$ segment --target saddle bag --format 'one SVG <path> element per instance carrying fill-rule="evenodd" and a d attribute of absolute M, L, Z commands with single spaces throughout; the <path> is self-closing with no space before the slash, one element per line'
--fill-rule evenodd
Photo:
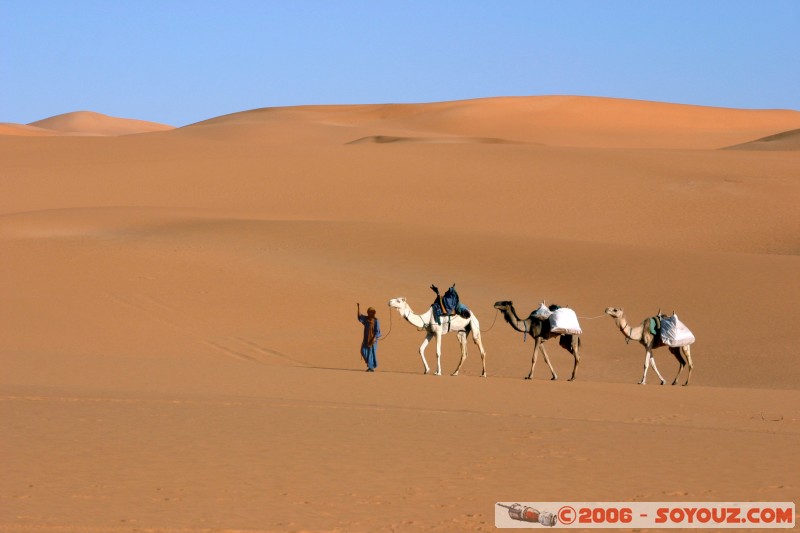
<path fill-rule="evenodd" d="M 576 313 L 572 309 L 562 307 L 553 311 L 549 318 L 551 328 L 551 332 L 563 334 L 580 334 L 582 333 Z"/>
<path fill-rule="evenodd" d="M 554 313 L 543 303 L 542 302 L 538 308 L 535 311 L 531 313 L 531 316 L 540 320 L 547 320 Z"/>
<path fill-rule="evenodd" d="M 678 318 L 677 313 L 670 316 L 663 316 L 661 319 L 661 328 L 660 332 L 661 340 L 665 345 L 672 347 L 678 347 L 690 345 L 695 342 L 695 337 L 689 329 Z"/>

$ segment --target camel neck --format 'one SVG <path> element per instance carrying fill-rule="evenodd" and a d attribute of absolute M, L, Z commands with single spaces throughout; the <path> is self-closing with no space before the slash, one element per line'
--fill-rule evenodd
<path fill-rule="evenodd" d="M 425 319 L 421 316 L 414 313 L 411 308 L 407 306 L 403 309 L 399 310 L 402 318 L 403 318 L 411 324 L 418 328 L 422 328 L 426 327 Z"/>
<path fill-rule="evenodd" d="M 629 324 L 625 316 L 615 317 L 616 322 L 619 328 L 623 334 L 627 339 L 633 340 L 637 340 L 632 333 L 634 333 L 633 329 Z"/>
<path fill-rule="evenodd" d="M 524 320 L 521 320 L 516 313 L 513 307 L 503 310 L 504 317 L 509 324 L 515 329 L 522 332 L 526 332 L 527 328 Z"/>

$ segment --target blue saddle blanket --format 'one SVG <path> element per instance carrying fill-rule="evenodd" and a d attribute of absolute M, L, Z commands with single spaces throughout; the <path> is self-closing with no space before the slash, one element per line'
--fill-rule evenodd
<path fill-rule="evenodd" d="M 452 285 L 443 296 L 437 298 L 432 304 L 433 313 L 437 324 L 441 324 L 441 316 L 449 316 L 458 315 L 468 319 L 471 315 L 469 310 L 465 305 L 461 303 L 458 294 Z"/>

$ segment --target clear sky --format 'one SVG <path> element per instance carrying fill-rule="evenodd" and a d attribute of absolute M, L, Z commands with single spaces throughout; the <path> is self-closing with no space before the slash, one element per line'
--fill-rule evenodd
<path fill-rule="evenodd" d="M 180 126 L 220 115 L 262 107 L 311 104 L 387 103 L 426 102 L 487 97 L 561 94 L 603 96 L 726 107 L 800 109 L 800 0 L 583 0 L 0 0 L 0 122 L 27 123 L 70 111 L 89 110 L 120 117 L 142 119 Z"/>

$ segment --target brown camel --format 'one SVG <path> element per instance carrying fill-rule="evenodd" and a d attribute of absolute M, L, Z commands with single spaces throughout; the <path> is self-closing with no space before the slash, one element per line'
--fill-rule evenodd
<path fill-rule="evenodd" d="M 580 336 L 576 334 L 564 334 L 551 331 L 549 321 L 535 316 L 531 313 L 527 319 L 520 319 L 515 310 L 512 301 L 498 301 L 493 306 L 502 312 L 505 319 L 515 330 L 531 335 L 535 341 L 532 357 L 532 363 L 530 371 L 525 379 L 532 379 L 539 349 L 541 351 L 552 375 L 551 380 L 557 380 L 558 377 L 550 361 L 543 344 L 548 340 L 559 336 L 559 345 L 571 353 L 574 358 L 574 364 L 570 381 L 574 380 L 576 376 L 576 371 L 580 358 L 579 350 L 581 345 Z"/>
<path fill-rule="evenodd" d="M 651 364 L 661 381 L 662 385 L 666 382 L 656 367 L 656 363 L 652 352 L 656 348 L 666 346 L 662 341 L 660 335 L 654 335 L 650 330 L 650 318 L 645 319 L 640 326 L 634 327 L 629 325 L 622 308 L 610 308 L 605 309 L 605 313 L 614 318 L 616 324 L 625 336 L 627 341 L 631 340 L 639 342 L 646 348 L 644 371 L 640 384 L 645 384 L 648 369 Z M 675 356 L 679 363 L 678 373 L 671 385 L 675 385 L 684 367 L 688 365 L 688 373 L 684 386 L 689 384 L 693 366 L 689 345 L 678 347 L 668 347 L 670 352 Z"/>

